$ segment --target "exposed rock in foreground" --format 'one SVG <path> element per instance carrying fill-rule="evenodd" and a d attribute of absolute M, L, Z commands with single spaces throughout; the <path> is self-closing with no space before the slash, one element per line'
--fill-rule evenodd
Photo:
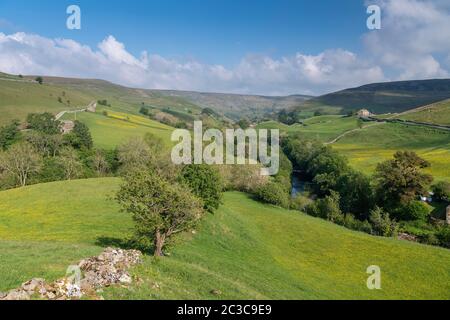
<path fill-rule="evenodd" d="M 80 261 L 77 266 L 70 266 L 68 270 L 69 276 L 58 280 L 50 284 L 46 283 L 44 279 L 33 279 L 24 283 L 20 288 L 14 289 L 6 293 L 0 293 L 0 300 L 28 300 L 33 297 L 42 299 L 53 300 L 62 300 L 79 299 L 84 296 L 96 296 L 96 291 L 101 288 L 110 286 L 116 284 L 131 284 L 132 278 L 128 272 L 129 268 L 141 262 L 142 253 L 136 250 L 126 250 L 107 248 L 104 252 L 97 257 L 93 257 Z"/>

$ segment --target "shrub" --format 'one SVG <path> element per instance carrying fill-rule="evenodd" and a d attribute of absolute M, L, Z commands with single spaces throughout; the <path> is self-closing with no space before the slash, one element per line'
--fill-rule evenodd
<path fill-rule="evenodd" d="M 403 220 L 410 221 L 418 220 L 425 221 L 429 217 L 430 213 L 429 209 L 428 208 L 425 204 L 420 201 L 411 201 L 411 202 L 399 208 L 398 214 L 396 215 Z"/>
<path fill-rule="evenodd" d="M 371 225 L 367 220 L 363 221 L 357 219 L 351 214 L 346 214 L 343 221 L 343 225 L 347 228 L 354 230 L 371 234 L 373 230 Z"/>
<path fill-rule="evenodd" d="M 444 226 L 446 227 L 443 227 L 435 234 L 438 240 L 440 245 L 447 248 L 450 248 L 450 227 L 448 226 Z"/>
<path fill-rule="evenodd" d="M 250 193 L 254 194 L 258 188 L 269 182 L 268 181 L 268 177 L 260 175 L 261 165 L 251 165 L 246 166 L 236 165 L 217 165 L 218 171 L 222 179 L 224 186 L 224 190 L 229 191 L 237 191 Z"/>
<path fill-rule="evenodd" d="M 307 197 L 306 197 L 302 195 L 296 195 L 295 197 L 290 200 L 290 208 L 294 210 L 303 211 L 310 205 L 311 205 L 313 201 Z"/>
<path fill-rule="evenodd" d="M 255 194 L 258 199 L 263 202 L 274 205 L 286 208 L 289 207 L 289 197 L 282 186 L 279 183 L 270 182 L 257 188 Z"/>
<path fill-rule="evenodd" d="M 307 213 L 313 216 L 322 218 L 327 220 L 338 224 L 342 224 L 344 220 L 344 216 L 339 207 L 340 197 L 338 193 L 332 191 L 330 195 L 322 199 L 319 199 L 309 206 L 307 208 Z"/>
<path fill-rule="evenodd" d="M 19 139 L 20 133 L 19 128 L 18 130 L 19 123 L 20 122 L 16 120 L 14 121 L 13 121 L 8 125 L 1 127 L 0 128 L 0 151 L 5 150 L 15 142 Z"/>
<path fill-rule="evenodd" d="M 373 234 L 386 237 L 393 237 L 397 235 L 398 231 L 398 225 L 396 221 L 390 218 L 389 213 L 384 212 L 381 208 L 377 207 L 371 211 L 369 219 L 372 225 L 373 230 Z"/>
<path fill-rule="evenodd" d="M 188 165 L 183 168 L 180 177 L 180 181 L 189 187 L 193 194 L 202 199 L 204 204 L 204 209 L 210 212 L 217 210 L 221 202 L 223 188 L 221 179 L 216 169 L 208 165 Z"/>

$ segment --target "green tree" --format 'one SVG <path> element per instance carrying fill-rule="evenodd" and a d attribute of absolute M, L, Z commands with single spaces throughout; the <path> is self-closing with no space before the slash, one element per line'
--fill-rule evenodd
<path fill-rule="evenodd" d="M 250 122 L 246 119 L 242 119 L 237 122 L 239 123 L 237 123 L 240 128 L 244 130 L 248 129 L 250 126 Z"/>
<path fill-rule="evenodd" d="M 425 204 L 421 202 L 416 200 L 417 201 L 412 201 L 405 205 L 401 207 L 396 211 L 398 211 L 397 215 L 400 219 L 409 221 L 414 220 L 426 221 L 430 214 L 430 211 Z"/>
<path fill-rule="evenodd" d="M 336 190 L 338 179 L 349 170 L 348 162 L 346 158 L 342 156 L 330 148 L 325 148 L 318 155 L 311 159 L 307 170 L 309 175 L 313 177 L 313 190 L 320 196 L 328 195 L 331 190 Z"/>
<path fill-rule="evenodd" d="M 400 205 L 404 205 L 415 199 L 421 195 L 427 194 L 429 186 L 433 180 L 432 176 L 424 173 L 421 170 L 430 166 L 428 162 L 418 156 L 415 152 L 407 151 L 399 151 L 394 154 L 394 159 L 383 162 L 378 165 L 376 169 L 375 176 L 377 187 L 376 189 L 379 202 L 386 208 L 395 208 Z"/>
<path fill-rule="evenodd" d="M 221 178 L 217 171 L 214 167 L 203 164 L 203 165 L 186 165 L 181 172 L 180 179 L 181 182 L 189 187 L 193 194 L 203 200 L 204 205 L 204 209 L 210 212 L 217 210 L 221 202 L 223 187 Z"/>
<path fill-rule="evenodd" d="M 39 76 L 35 78 L 36 83 L 37 81 L 41 86 L 43 83 L 43 78 L 40 76 Z"/>
<path fill-rule="evenodd" d="M 20 135 L 20 132 L 18 126 L 19 126 L 19 122 L 20 121 L 17 120 L 13 121 L 9 124 L 0 128 L 0 150 L 5 150 L 15 142 L 17 141 Z"/>
<path fill-rule="evenodd" d="M 373 231 L 375 235 L 387 237 L 393 237 L 397 235 L 398 231 L 398 225 L 395 220 L 391 219 L 388 213 L 384 211 L 380 207 L 376 207 L 371 211 L 369 219 L 372 225 Z"/>
<path fill-rule="evenodd" d="M 184 186 L 166 181 L 156 174 L 151 172 L 141 171 L 136 171 L 125 177 L 125 182 L 121 187 L 116 196 L 117 200 L 122 207 L 124 211 L 131 213 L 135 224 L 135 232 L 137 239 L 145 243 L 152 242 L 155 256 L 162 256 L 164 247 L 169 239 L 174 235 L 192 228 L 201 217 L 203 213 L 201 200 L 192 195 Z"/>
<path fill-rule="evenodd" d="M 337 182 L 336 189 L 340 195 L 340 206 L 344 213 L 351 213 L 357 216 L 358 219 L 364 220 L 368 218 L 369 212 L 373 209 L 375 202 L 374 191 L 369 178 L 362 173 L 352 170 L 339 177 Z"/>
<path fill-rule="evenodd" d="M 75 121 L 74 123 L 74 127 L 72 133 L 73 134 L 77 137 L 78 143 L 78 148 L 82 148 L 83 147 L 89 149 L 93 148 L 93 140 L 89 129 L 87 125 L 79 121 Z"/>
<path fill-rule="evenodd" d="M 312 204 L 307 207 L 306 210 L 308 214 L 317 217 L 319 217 L 338 224 L 342 224 L 344 220 L 344 216 L 341 210 L 339 205 L 340 201 L 340 197 L 338 193 L 334 191 L 331 191 L 330 195 L 322 199 L 319 199 Z"/>
<path fill-rule="evenodd" d="M 47 134 L 51 135 L 60 133 L 60 122 L 54 119 L 56 118 L 50 113 L 46 112 L 40 114 L 32 113 L 27 116 L 27 121 L 30 128 L 36 131 Z"/>

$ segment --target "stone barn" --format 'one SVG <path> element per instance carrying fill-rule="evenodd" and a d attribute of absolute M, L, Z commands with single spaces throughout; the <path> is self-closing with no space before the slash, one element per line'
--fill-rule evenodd
<path fill-rule="evenodd" d="M 359 118 L 370 118 L 368 117 L 372 116 L 372 114 L 369 110 L 365 109 L 361 109 L 357 114 Z"/>
<path fill-rule="evenodd" d="M 74 128 L 75 125 L 73 121 L 67 120 L 63 121 L 62 122 L 61 130 L 62 134 L 67 134 L 71 132 Z"/>

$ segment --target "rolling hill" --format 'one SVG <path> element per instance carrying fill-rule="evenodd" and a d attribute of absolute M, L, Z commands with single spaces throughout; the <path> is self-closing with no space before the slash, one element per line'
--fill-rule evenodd
<path fill-rule="evenodd" d="M 450 79 L 437 79 L 433 80 L 422 80 L 380 83 L 370 84 L 355 88 L 348 89 L 314 98 L 293 109 L 295 111 L 301 112 L 312 109 L 318 109 L 328 113 L 338 112 L 344 113 L 365 108 L 376 114 L 389 113 L 398 113 L 440 101 L 450 98 Z"/>
<path fill-rule="evenodd" d="M 312 98 L 313 97 L 305 95 L 279 96 L 267 96 L 245 95 L 232 94 L 214 93 L 208 93 L 181 91 L 159 91 L 163 94 L 173 97 L 179 97 L 189 101 L 194 104 L 205 108 L 209 107 L 231 119 L 238 120 L 245 116 L 251 119 L 260 119 L 269 114 L 275 113 L 283 109 L 295 107 Z"/>
<path fill-rule="evenodd" d="M 348 134 L 332 146 L 334 148 L 347 156 L 351 164 L 356 168 L 368 174 L 372 174 L 378 163 L 391 158 L 396 151 L 403 150 L 414 151 L 422 157 L 430 162 L 431 167 L 424 170 L 433 175 L 436 180 L 441 180 L 450 181 L 450 168 L 448 159 L 450 159 L 450 132 L 431 128 L 394 123 L 386 123 L 355 131 Z"/>
<path fill-rule="evenodd" d="M 138 114 L 140 108 L 143 104 L 149 107 L 165 111 L 181 119 L 192 118 L 192 116 L 199 115 L 204 108 L 211 108 L 225 119 L 238 120 L 245 117 L 252 119 L 259 119 L 268 114 L 287 108 L 296 106 L 312 97 L 301 95 L 296 95 L 284 97 L 278 97 L 197 92 L 130 88 L 111 83 L 103 80 L 89 79 L 81 79 L 43 76 L 44 83 L 40 86 L 35 80 L 36 76 L 26 76 L 22 77 L 0 73 L 0 110 L 2 114 L 0 125 L 14 119 L 23 120 L 26 115 L 31 112 L 42 112 L 46 111 L 56 113 L 63 110 L 78 109 L 92 101 L 107 100 L 111 110 L 134 114 Z"/>
<path fill-rule="evenodd" d="M 429 105 L 415 109 L 407 111 L 394 117 L 399 119 L 411 121 L 421 122 L 442 125 L 450 126 L 450 99 L 442 101 Z"/>
<path fill-rule="evenodd" d="M 345 229 L 331 223 L 296 212 L 260 204 L 243 193 L 225 193 L 224 203 L 216 214 L 206 216 L 195 234 L 187 233 L 172 244 L 169 256 L 155 261 L 153 257 L 145 256 L 144 263 L 132 271 L 141 280 L 128 288 L 122 287 L 107 288 L 103 296 L 110 299 L 270 299 L 396 299 L 448 299 L 450 290 L 450 250 L 390 239 L 375 237 Z M 51 183 L 0 192 L 0 286 L 0 290 L 10 289 L 33 277 L 43 277 L 50 280 L 64 275 L 67 266 L 84 257 L 100 253 L 104 246 L 118 244 L 130 234 L 131 220 L 127 214 L 121 212 L 111 197 L 121 182 L 116 177 Z M 382 290 L 372 291 L 366 288 L 366 268 L 371 265 L 379 265 L 382 271 Z M 212 290 L 221 291 L 219 296 L 211 294 Z"/>

